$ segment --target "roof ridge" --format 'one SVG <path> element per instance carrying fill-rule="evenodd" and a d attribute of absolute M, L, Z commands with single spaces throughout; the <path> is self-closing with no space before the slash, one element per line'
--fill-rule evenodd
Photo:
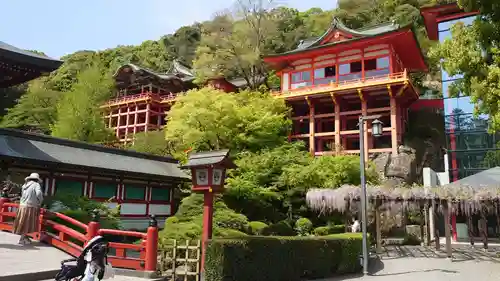
<path fill-rule="evenodd" d="M 92 144 L 81 141 L 77 141 L 55 137 L 41 134 L 14 129 L 0 128 L 0 135 L 6 135 L 15 137 L 31 139 L 49 143 L 77 148 L 92 150 L 106 153 L 117 154 L 127 156 L 135 157 L 144 159 L 162 161 L 172 163 L 178 163 L 178 161 L 171 156 L 161 156 L 143 153 L 135 151 L 108 147 L 101 145 L 96 144 Z"/>

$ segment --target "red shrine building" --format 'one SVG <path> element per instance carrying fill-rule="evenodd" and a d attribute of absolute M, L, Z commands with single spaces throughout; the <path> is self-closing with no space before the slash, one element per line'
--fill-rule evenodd
<path fill-rule="evenodd" d="M 400 26 L 393 23 L 355 30 L 348 28 L 335 17 L 330 27 L 321 37 L 301 41 L 296 49 L 288 52 L 266 57 L 265 62 L 281 76 L 281 91 L 274 93 L 275 97 L 283 99 L 292 107 L 293 130 L 291 140 L 303 140 L 313 155 L 329 155 L 341 152 L 359 155 L 360 150 L 358 120 L 360 115 L 381 115 L 380 119 L 383 123 L 383 137 L 372 138 L 370 124 L 365 124 L 365 153 L 388 152 L 397 154 L 408 119 L 408 110 L 419 98 L 419 93 L 412 83 L 409 73 L 427 71 L 427 67 L 413 30 L 411 26 Z"/>
<path fill-rule="evenodd" d="M 118 140 L 123 143 L 132 142 L 136 133 L 158 130 L 166 124 L 166 118 L 171 107 L 178 96 L 184 94 L 189 90 L 198 87 L 193 82 L 195 79 L 193 72 L 187 67 L 174 60 L 171 70 L 166 73 L 158 73 L 148 69 L 132 64 L 127 64 L 120 67 L 114 75 L 116 90 L 116 97 L 110 100 L 101 107 L 105 109 L 105 117 L 108 127 L 113 129 Z M 232 81 L 230 82 L 223 78 L 209 80 L 207 83 L 215 88 L 228 92 L 233 92 L 239 87 L 243 86 L 239 80 Z"/>

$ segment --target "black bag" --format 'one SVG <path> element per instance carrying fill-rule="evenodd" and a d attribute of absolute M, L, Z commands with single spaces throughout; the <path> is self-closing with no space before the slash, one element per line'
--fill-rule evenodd
<path fill-rule="evenodd" d="M 61 264 L 61 269 L 55 277 L 55 281 L 70 281 L 74 279 L 72 278 L 78 278 L 78 277 L 82 278 L 84 275 L 85 265 L 82 267 L 80 264 L 80 269 L 78 264 L 76 265 L 69 265 Z"/>

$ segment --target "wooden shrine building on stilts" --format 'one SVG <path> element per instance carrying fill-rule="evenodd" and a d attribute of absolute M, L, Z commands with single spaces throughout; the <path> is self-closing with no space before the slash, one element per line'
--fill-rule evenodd
<path fill-rule="evenodd" d="M 380 119 L 384 124 L 382 137 L 372 138 L 370 124 L 365 124 L 365 153 L 388 152 L 397 153 L 398 146 L 402 144 L 403 135 L 408 118 L 408 109 L 418 101 L 419 95 L 410 78 L 410 73 L 426 71 L 427 67 L 413 30 L 411 26 L 402 26 L 392 23 L 356 30 L 348 28 L 339 19 L 334 18 L 330 28 L 319 38 L 301 41 L 296 50 L 266 57 L 265 62 L 281 76 L 281 91 L 273 94 L 278 98 L 283 98 L 292 108 L 293 129 L 290 140 L 304 140 L 312 155 L 327 155 L 339 153 L 342 149 L 343 153 L 359 154 L 360 149 L 358 123 L 358 116 L 378 114 L 383 115 Z M 442 107 L 442 102 L 437 101 L 437 107 Z"/>

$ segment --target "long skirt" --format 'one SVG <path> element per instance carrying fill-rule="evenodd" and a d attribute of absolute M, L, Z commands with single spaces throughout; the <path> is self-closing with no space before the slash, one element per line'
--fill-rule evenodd
<path fill-rule="evenodd" d="M 23 235 L 35 232 L 37 232 L 39 227 L 39 219 L 40 209 L 35 207 L 20 206 L 17 213 L 14 223 L 13 230 L 14 234 Z"/>

